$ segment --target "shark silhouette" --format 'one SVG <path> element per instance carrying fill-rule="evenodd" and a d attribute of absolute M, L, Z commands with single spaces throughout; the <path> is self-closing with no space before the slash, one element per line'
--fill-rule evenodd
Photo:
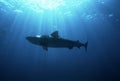
<path fill-rule="evenodd" d="M 58 32 L 59 31 L 54 31 L 54 32 L 49 35 L 51 36 L 47 35 L 43 35 L 39 36 L 41 35 L 34 36 L 30 36 L 26 37 L 27 40 L 33 44 L 37 45 L 42 46 L 44 50 L 48 51 L 48 47 L 59 48 L 66 48 L 73 49 L 71 48 L 76 47 L 80 48 L 81 46 L 85 47 L 86 52 L 87 50 L 88 42 L 84 43 L 84 44 L 80 42 L 78 41 L 80 40 L 75 41 L 63 38 L 59 37 Z"/>

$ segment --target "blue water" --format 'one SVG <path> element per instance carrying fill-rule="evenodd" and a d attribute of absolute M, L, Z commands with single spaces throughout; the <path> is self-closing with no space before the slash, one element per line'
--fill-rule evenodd
<path fill-rule="evenodd" d="M 120 76 L 120 11 L 119 0 L 97 0 L 82 4 L 82 6 L 78 5 L 74 6 L 69 5 L 69 7 L 64 6 L 56 10 L 42 9 L 42 11 L 38 13 L 28 7 L 28 5 L 22 7 L 18 7 L 20 3 L 16 4 L 12 4 L 14 0 L 9 1 L 5 0 L 1 0 L 0 3 L 0 80 L 49 80 L 53 79 L 60 80 L 111 80 L 118 80 Z M 26 37 L 39 34 L 44 34 L 48 35 L 58 29 L 60 37 L 66 38 L 72 40 L 78 40 L 83 43 L 88 42 L 88 48 L 87 53 L 83 46 L 79 49 L 75 47 L 71 51 L 67 48 L 48 48 L 48 51 L 46 51 L 40 46 L 32 44 L 26 40 Z"/>

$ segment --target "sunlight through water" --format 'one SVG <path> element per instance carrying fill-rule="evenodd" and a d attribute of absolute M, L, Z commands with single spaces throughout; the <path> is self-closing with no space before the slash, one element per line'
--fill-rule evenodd
<path fill-rule="evenodd" d="M 58 10 L 56 11 L 61 10 L 70 10 L 75 8 L 79 8 L 86 4 L 90 3 L 92 1 L 90 0 L 8 0 L 10 1 L 6 0 L 1 0 L 0 3 L 4 4 L 4 5 L 9 7 L 7 8 L 13 9 L 17 9 L 18 12 L 18 9 L 22 9 L 24 11 L 26 9 L 30 9 L 36 12 L 41 12 L 45 10 Z"/>
<path fill-rule="evenodd" d="M 35 7 L 41 9 L 46 9 L 51 10 L 58 9 L 62 7 L 66 8 L 64 7 L 70 7 L 70 6 L 74 7 L 77 6 L 77 7 L 85 3 L 91 1 L 89 0 L 73 0 L 75 1 L 71 0 L 22 0 L 20 1 L 24 6 L 26 4 L 27 5 L 31 8 L 34 8 L 32 7 L 36 8 Z"/>
<path fill-rule="evenodd" d="M 25 3 L 27 3 L 28 2 L 31 7 L 32 5 L 30 4 L 32 4 L 40 8 L 47 9 L 51 9 L 49 10 L 55 9 L 59 7 L 64 5 L 64 0 L 30 0 Z"/>
<path fill-rule="evenodd" d="M 106 15 L 110 18 L 111 18 L 115 15 L 110 14 L 112 13 L 105 14 L 99 13 L 99 9 L 96 8 L 103 8 L 99 5 L 103 6 L 107 5 L 105 4 L 111 1 L 109 0 L 0 0 L 0 7 L 1 7 L 0 11 L 5 13 L 2 14 L 16 14 L 12 16 L 16 16 L 15 20 L 13 21 L 20 23 L 19 20 L 23 18 L 24 20 L 25 25 L 22 27 L 27 27 L 28 23 L 35 23 L 36 26 L 34 26 L 34 28 L 36 27 L 37 29 L 38 30 L 42 30 L 43 27 L 48 29 L 48 28 L 57 30 L 59 28 L 63 28 L 61 29 L 66 30 L 66 28 L 65 28 L 68 23 L 65 22 L 69 22 L 70 25 L 75 27 L 75 24 L 71 24 L 76 22 L 74 21 L 80 19 L 78 20 L 81 22 L 83 21 L 88 22 L 92 22 L 97 20 L 97 18 L 102 18 L 106 17 Z M 29 28 L 31 28 L 32 25 L 31 24 Z M 47 25 L 49 26 L 44 26 Z M 17 24 L 19 23 L 15 23 Z M 74 20 L 73 19 L 74 17 Z"/>

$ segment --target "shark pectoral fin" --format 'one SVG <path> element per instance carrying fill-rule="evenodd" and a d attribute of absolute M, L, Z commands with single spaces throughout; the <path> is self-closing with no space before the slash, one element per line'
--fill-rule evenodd
<path fill-rule="evenodd" d="M 67 47 L 70 49 L 71 49 L 74 47 L 72 46 Z"/>
<path fill-rule="evenodd" d="M 48 47 L 43 46 L 43 49 L 47 51 L 48 51 Z"/>

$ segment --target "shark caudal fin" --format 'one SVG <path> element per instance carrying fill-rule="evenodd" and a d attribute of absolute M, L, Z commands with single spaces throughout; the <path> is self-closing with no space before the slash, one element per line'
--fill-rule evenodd
<path fill-rule="evenodd" d="M 84 45 L 85 49 L 85 51 L 87 51 L 88 43 L 87 41 Z"/>
<path fill-rule="evenodd" d="M 79 42 L 79 40 L 77 40 L 77 45 L 78 43 L 77 47 L 80 49 L 81 46 L 84 46 L 85 47 L 85 51 L 87 51 L 88 43 L 87 41 L 85 44 Z"/>

